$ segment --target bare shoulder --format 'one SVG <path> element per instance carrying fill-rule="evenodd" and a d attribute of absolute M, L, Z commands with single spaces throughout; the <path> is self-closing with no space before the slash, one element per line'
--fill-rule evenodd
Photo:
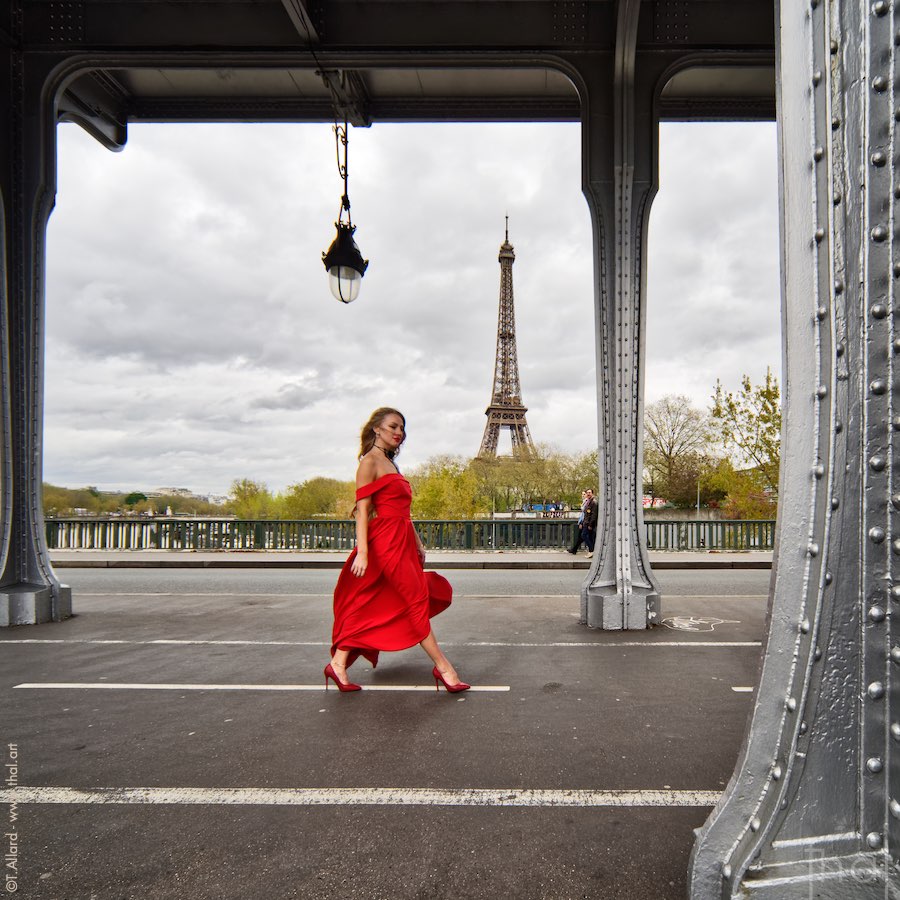
<path fill-rule="evenodd" d="M 360 460 L 356 475 L 356 484 L 358 488 L 370 483 L 376 479 L 377 475 L 377 470 L 376 461 L 371 454 L 368 454 Z"/>

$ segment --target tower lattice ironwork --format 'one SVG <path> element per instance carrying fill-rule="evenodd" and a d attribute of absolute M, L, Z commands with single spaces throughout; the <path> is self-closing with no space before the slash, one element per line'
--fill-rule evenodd
<path fill-rule="evenodd" d="M 522 402 L 516 342 L 512 268 L 515 257 L 514 250 L 508 239 L 508 220 L 507 216 L 505 239 L 500 249 L 498 258 L 501 270 L 496 356 L 491 403 L 486 410 L 487 421 L 478 457 L 496 457 L 501 427 L 510 430 L 513 456 L 531 453 L 535 450 L 526 419 L 527 409 Z"/>

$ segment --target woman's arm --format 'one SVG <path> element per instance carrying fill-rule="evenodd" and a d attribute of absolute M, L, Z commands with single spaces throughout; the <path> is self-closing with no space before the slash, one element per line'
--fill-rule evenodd
<path fill-rule="evenodd" d="M 360 577 L 364 574 L 367 568 L 368 561 L 367 530 L 371 502 L 371 498 L 366 497 L 358 501 L 356 509 L 356 545 L 357 553 L 351 568 L 353 574 Z"/>
<path fill-rule="evenodd" d="M 355 513 L 356 523 L 356 535 L 357 553 L 351 568 L 353 574 L 360 577 L 365 573 L 368 563 L 368 523 L 372 502 L 370 496 L 357 501 Z M 374 461 L 367 456 L 361 461 L 357 471 L 356 480 L 357 489 L 369 484 L 375 480 L 376 474 Z"/>

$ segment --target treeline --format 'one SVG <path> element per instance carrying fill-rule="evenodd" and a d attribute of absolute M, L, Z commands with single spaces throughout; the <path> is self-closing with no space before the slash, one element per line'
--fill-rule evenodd
<path fill-rule="evenodd" d="M 760 386 L 743 377 L 740 389 L 731 393 L 718 382 L 708 410 L 696 409 L 687 396 L 669 395 L 645 408 L 643 492 L 656 505 L 687 509 L 697 505 L 719 508 L 726 519 L 774 518 L 777 503 L 781 422 L 780 391 L 777 379 L 769 372 Z M 578 509 L 584 488 L 598 488 L 598 452 L 567 454 L 548 446 L 539 446 L 534 454 L 517 458 L 471 459 L 455 456 L 437 456 L 404 473 L 413 486 L 412 515 L 419 519 L 465 519 L 552 502 Z M 221 506 L 185 496 L 146 497 L 143 493 L 108 494 L 91 487 L 73 490 L 44 484 L 44 514 L 68 516 L 78 509 L 97 515 L 116 513 L 202 515 L 232 515 L 242 519 L 306 519 L 316 517 L 349 518 L 355 502 L 355 482 L 315 476 L 280 493 L 270 491 L 265 483 L 245 478 L 232 483 L 229 501 Z"/>
<path fill-rule="evenodd" d="M 672 394 L 646 407 L 644 422 L 644 494 L 679 509 L 699 505 L 721 508 L 723 517 L 733 519 L 765 519 L 775 517 L 780 461 L 781 410 L 779 383 L 768 370 L 764 382 L 756 386 L 744 375 L 739 390 L 731 392 L 718 382 L 708 411 L 696 409 L 687 397 Z"/>
<path fill-rule="evenodd" d="M 145 514 L 164 515 L 169 509 L 173 514 L 188 515 L 221 515 L 226 507 L 196 498 L 177 495 L 161 495 L 150 498 L 138 490 L 127 493 L 103 492 L 92 486 L 73 489 L 43 483 L 43 508 L 45 516 L 71 516 L 82 510 L 90 515 L 133 514 Z"/>
<path fill-rule="evenodd" d="M 412 516 L 421 519 L 466 519 L 549 501 L 580 506 L 582 489 L 597 485 L 597 452 L 569 455 L 540 446 L 535 455 L 527 458 L 471 459 L 452 456 L 436 456 L 419 466 L 404 472 L 413 487 Z M 355 502 L 355 482 L 318 477 L 289 487 L 284 493 L 271 493 L 264 483 L 246 479 L 234 482 L 231 492 L 234 500 L 228 505 L 239 518 L 256 519 L 262 518 L 299 519 L 321 516 L 344 518 L 350 516 Z"/>

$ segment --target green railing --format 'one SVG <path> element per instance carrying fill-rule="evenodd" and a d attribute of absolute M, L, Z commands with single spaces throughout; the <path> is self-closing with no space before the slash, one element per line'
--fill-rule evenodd
<path fill-rule="evenodd" d="M 46 520 L 46 536 L 49 549 L 140 550 L 294 550 L 351 550 L 355 540 L 355 523 L 350 520 L 275 520 L 189 519 L 78 518 Z M 576 523 L 570 519 L 418 520 L 414 524 L 426 548 L 435 550 L 483 551 L 499 550 L 558 550 L 572 546 Z M 650 550 L 771 550 L 774 545 L 775 522 L 770 520 L 741 521 L 653 521 L 645 524 Z"/>

